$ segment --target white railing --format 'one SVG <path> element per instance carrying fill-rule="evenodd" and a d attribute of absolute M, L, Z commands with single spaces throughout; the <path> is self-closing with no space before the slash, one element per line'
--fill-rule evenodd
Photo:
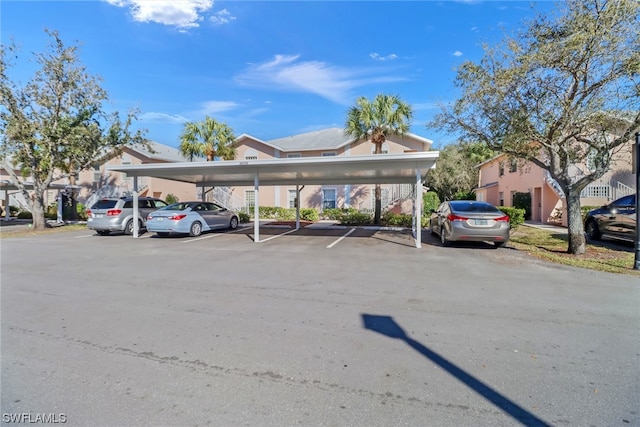
<path fill-rule="evenodd" d="M 219 204 L 228 209 L 231 209 L 240 212 L 248 212 L 248 207 L 245 200 L 241 197 L 234 194 L 230 187 L 216 186 L 218 187 L 214 187 L 211 193 L 214 200 Z"/>
<path fill-rule="evenodd" d="M 616 199 L 629 195 L 634 194 L 636 193 L 636 189 L 620 182 L 616 182 L 617 185 L 614 187 L 613 198 Z"/>
<path fill-rule="evenodd" d="M 564 192 L 558 182 L 554 179 L 553 179 L 548 171 L 545 171 L 544 181 L 550 186 L 559 197 L 564 198 L 565 196 Z"/>
<path fill-rule="evenodd" d="M 581 193 L 581 198 L 604 198 L 608 200 L 615 200 L 630 194 L 634 194 L 636 190 L 634 188 L 620 182 L 607 179 L 600 179 L 588 185 Z"/>

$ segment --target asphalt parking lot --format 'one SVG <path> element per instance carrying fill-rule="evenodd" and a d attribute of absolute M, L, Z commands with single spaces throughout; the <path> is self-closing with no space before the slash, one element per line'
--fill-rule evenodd
<path fill-rule="evenodd" d="M 54 415 L 73 426 L 293 426 L 496 426 L 529 425 L 595 426 L 640 425 L 640 285 L 637 278 L 547 264 L 508 248 L 495 249 L 489 244 L 467 244 L 443 248 L 425 231 L 421 249 L 416 249 L 410 232 L 343 228 L 333 230 L 261 228 L 261 243 L 254 243 L 252 227 L 200 236 L 160 238 L 148 233 L 137 239 L 122 235 L 100 236 L 85 230 L 1 240 L 1 399 L 3 424 Z"/>

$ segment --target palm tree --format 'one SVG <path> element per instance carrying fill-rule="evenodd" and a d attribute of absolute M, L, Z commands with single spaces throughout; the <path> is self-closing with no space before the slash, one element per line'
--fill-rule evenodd
<path fill-rule="evenodd" d="M 345 127 L 345 135 L 352 137 L 357 141 L 363 141 L 370 140 L 375 146 L 374 154 L 382 154 L 382 147 L 388 135 L 403 135 L 408 132 L 413 114 L 411 106 L 403 101 L 398 96 L 378 94 L 371 102 L 364 97 L 357 98 L 356 105 L 349 109 Z M 381 185 L 375 184 L 375 207 L 374 224 L 380 224 L 381 216 Z"/>
<path fill-rule="evenodd" d="M 194 157 L 202 156 L 206 156 L 207 161 L 212 161 L 218 158 L 222 158 L 226 160 L 232 160 L 235 156 L 235 150 L 232 145 L 235 138 L 233 131 L 229 126 L 214 119 L 206 116 L 204 122 L 186 122 L 181 138 L 179 149 L 181 154 L 193 161 Z"/>

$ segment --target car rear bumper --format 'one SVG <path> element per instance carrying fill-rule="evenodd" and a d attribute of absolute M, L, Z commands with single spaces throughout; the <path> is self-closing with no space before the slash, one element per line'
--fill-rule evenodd
<path fill-rule="evenodd" d="M 465 226 L 458 222 L 453 222 L 451 227 L 450 234 L 447 236 L 448 240 L 455 241 L 479 241 L 502 242 L 507 242 L 509 239 L 509 231 L 510 229 L 508 223 L 502 223 L 499 227 L 483 228 L 473 228 Z"/>
<path fill-rule="evenodd" d="M 111 219 L 101 218 L 88 218 L 87 223 L 87 227 L 90 229 L 100 231 L 123 231 L 125 226 L 118 218 Z"/>

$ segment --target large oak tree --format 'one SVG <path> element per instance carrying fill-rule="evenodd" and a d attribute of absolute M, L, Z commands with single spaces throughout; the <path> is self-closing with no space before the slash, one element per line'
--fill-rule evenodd
<path fill-rule="evenodd" d="M 640 127 L 640 3 L 636 0 L 568 0 L 559 3 L 555 15 L 540 15 L 526 23 L 522 32 L 513 38 L 508 36 L 495 47 L 485 46 L 484 55 L 479 63 L 467 62 L 460 67 L 455 81 L 462 94 L 453 106 L 447 107 L 431 124 L 486 144 L 494 150 L 527 160 L 546 170 L 562 189 L 567 200 L 569 236 L 568 253 L 583 254 L 586 245 L 580 207 L 580 193 L 589 184 L 604 175 L 609 170 L 611 157 L 622 145 L 628 143 Z M 586 160 L 587 156 L 597 159 L 592 169 L 579 176 L 573 172 L 574 166 Z"/>
<path fill-rule="evenodd" d="M 33 229 L 45 228 L 44 208 L 45 194 L 51 183 L 66 178 L 73 179 L 80 171 L 89 167 L 103 157 L 117 155 L 124 147 L 136 144 L 148 145 L 140 130 L 132 133 L 131 128 L 135 116 L 134 112 L 129 113 L 123 120 L 118 113 L 106 113 L 102 105 L 108 98 L 106 91 L 100 86 L 98 77 L 92 75 L 79 63 L 78 46 L 66 46 L 57 31 L 46 30 L 52 41 L 44 52 L 35 54 L 35 58 L 40 67 L 29 81 L 22 85 L 11 80 L 9 69 L 20 53 L 15 44 L 2 45 L 0 64 L 0 163 L 24 197 L 33 216 Z"/>

